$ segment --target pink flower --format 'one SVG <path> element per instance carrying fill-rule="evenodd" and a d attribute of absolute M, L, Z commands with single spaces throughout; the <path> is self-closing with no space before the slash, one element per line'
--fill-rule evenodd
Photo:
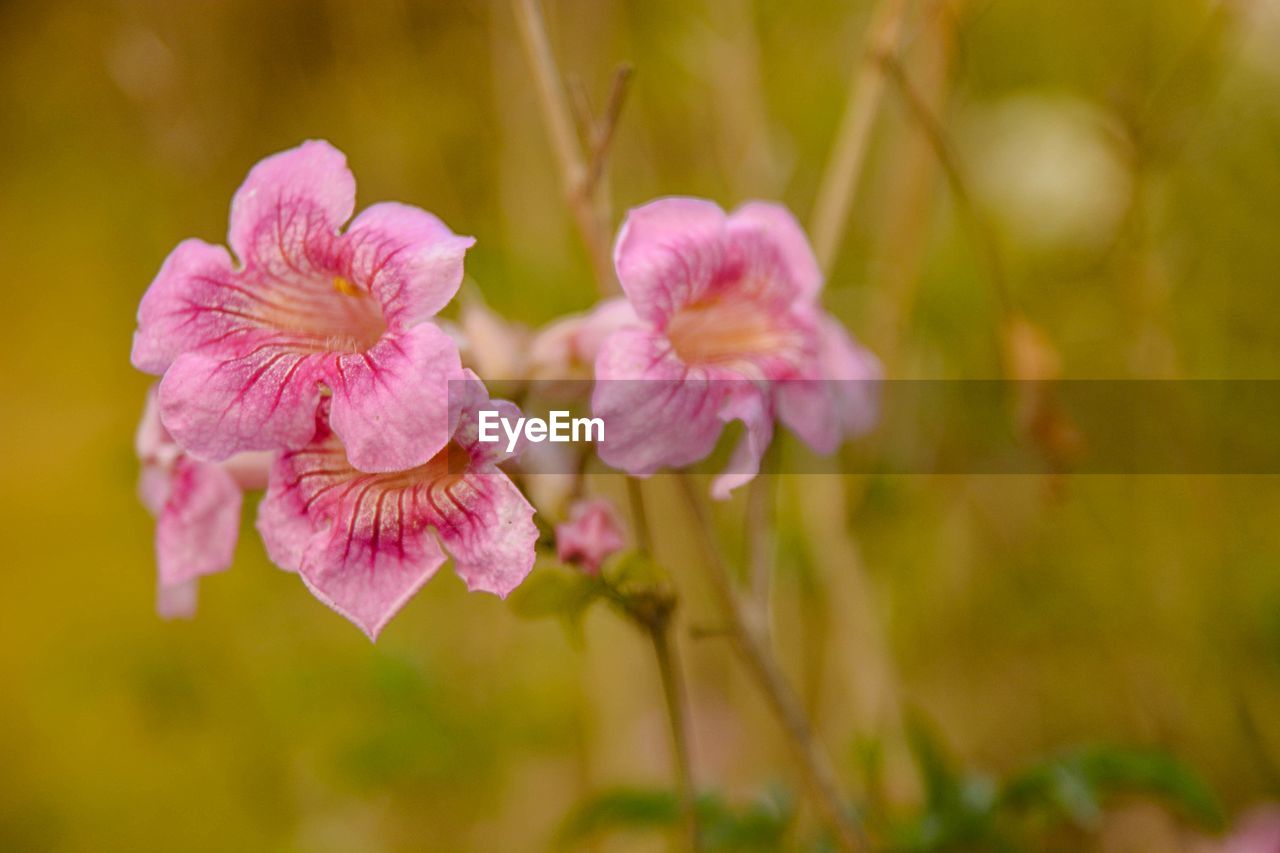
<path fill-rule="evenodd" d="M 429 320 L 451 299 L 461 283 L 465 250 L 475 241 L 454 235 L 437 217 L 411 206 L 385 202 L 367 208 L 340 232 L 355 207 L 355 182 L 342 154 L 324 141 L 311 141 L 258 162 L 236 194 L 231 207 L 229 244 L 240 260 L 238 268 L 225 248 L 193 239 L 180 243 L 167 259 L 141 302 L 131 358 L 136 368 L 162 376 L 159 395 L 161 416 L 178 443 L 198 457 L 219 460 L 245 450 L 297 449 L 311 440 L 321 393 L 332 394 L 331 427 L 342 438 L 354 465 L 367 471 L 391 471 L 421 465 L 445 446 L 449 433 L 443 404 L 447 381 L 461 370 L 456 345 Z"/>
<path fill-rule="evenodd" d="M 624 548 L 623 529 L 610 503 L 603 499 L 580 500 L 571 507 L 568 521 L 556 526 L 557 555 L 562 562 L 580 565 L 587 574 L 597 575 L 604 560 Z"/>
<path fill-rule="evenodd" d="M 231 564 L 238 536 L 243 490 L 265 486 L 268 454 L 241 454 L 221 464 L 195 460 L 184 453 L 161 424 L 153 388 L 149 394 L 136 439 L 137 454 L 142 464 L 139 486 L 140 499 L 157 520 L 155 542 L 158 569 L 157 590 L 157 611 L 165 618 L 188 617 L 194 614 L 198 577 L 227 569 Z"/>
<path fill-rule="evenodd" d="M 1277 853 L 1280 849 L 1280 805 L 1273 803 L 1266 803 L 1252 808 L 1237 819 L 1228 837 L 1223 840 L 1222 853 Z"/>
<path fill-rule="evenodd" d="M 819 304 L 822 276 L 806 237 L 792 215 L 779 205 L 753 201 L 729 215 L 711 201 L 666 197 L 630 211 L 614 250 L 614 266 L 637 321 L 615 330 L 604 340 L 595 363 L 594 413 L 606 420 L 606 440 L 598 448 L 604 462 L 639 476 L 693 463 L 709 455 L 728 422 L 741 419 L 747 429 L 726 470 L 713 484 L 713 494 L 721 498 L 756 475 L 776 417 L 818 452 L 832 452 L 844 438 L 869 428 L 875 416 L 874 382 L 880 375 L 879 364 Z"/>
<path fill-rule="evenodd" d="M 504 417 L 519 417 L 513 404 L 489 402 L 481 384 L 475 379 L 466 384 L 467 399 L 454 406 L 455 429 L 451 442 L 422 465 L 395 473 L 363 473 L 352 466 L 340 440 L 327 425 L 322 406 L 313 440 L 303 448 L 282 453 L 272 469 L 267 494 L 259 509 L 258 525 L 271 559 L 283 568 L 298 571 L 308 588 L 321 600 L 375 639 L 387 622 L 446 560 L 446 549 L 469 589 L 505 596 L 521 582 L 533 567 L 538 531 L 532 520 L 533 509 L 510 479 L 495 466 L 503 459 L 501 444 L 479 444 L 475 412 L 481 407 L 499 410 Z"/>

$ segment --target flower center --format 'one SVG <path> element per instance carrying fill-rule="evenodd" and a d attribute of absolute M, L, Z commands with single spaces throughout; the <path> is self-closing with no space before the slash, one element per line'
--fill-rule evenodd
<path fill-rule="evenodd" d="M 322 279 L 293 282 L 278 291 L 278 295 L 269 305 L 264 319 L 296 339 L 298 347 L 320 351 L 359 352 L 369 349 L 381 339 L 387 328 L 381 305 L 364 287 L 341 276 L 335 276 L 329 280 Z"/>
<path fill-rule="evenodd" d="M 672 316 L 668 322 L 666 333 L 678 357 L 687 364 L 721 364 L 753 360 L 758 356 L 790 352 L 803 344 L 798 334 L 781 323 L 776 312 L 752 300 L 721 298 L 687 306 Z"/>

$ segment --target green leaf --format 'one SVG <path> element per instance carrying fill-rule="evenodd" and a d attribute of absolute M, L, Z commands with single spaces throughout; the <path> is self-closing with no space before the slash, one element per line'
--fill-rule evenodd
<path fill-rule="evenodd" d="M 704 850 L 725 852 L 774 851 L 785 847 L 784 841 L 795 815 L 794 802 L 786 792 L 771 790 L 741 809 L 734 809 L 716 794 L 705 794 L 698 797 L 697 810 Z M 665 789 L 618 788 L 595 795 L 578 806 L 565 820 L 558 836 L 561 846 L 572 846 L 587 839 L 617 832 L 672 831 L 682 820 L 677 794 Z"/>
<path fill-rule="evenodd" d="M 1207 829 L 1221 828 L 1224 820 L 1222 808 L 1212 790 L 1196 772 L 1175 757 L 1162 750 L 1137 747 L 1098 746 L 1083 748 L 1033 766 L 1009 781 L 1002 798 L 1009 807 L 1061 815 L 1079 825 L 1088 826 L 1096 822 L 1108 797 L 1129 794 L 1156 796 L 1168 802 L 1188 818 Z"/>
<path fill-rule="evenodd" d="M 593 836 L 620 830 L 633 831 L 657 830 L 672 826 L 679 818 L 679 805 L 676 795 L 667 790 L 620 788 L 594 795 L 578 806 L 566 819 L 559 834 L 561 844 L 567 846 Z"/>

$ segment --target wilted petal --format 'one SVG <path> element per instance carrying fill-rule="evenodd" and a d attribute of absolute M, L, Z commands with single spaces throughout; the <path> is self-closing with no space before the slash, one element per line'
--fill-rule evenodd
<path fill-rule="evenodd" d="M 327 372 L 333 395 L 330 422 L 347 447 L 347 453 L 354 467 L 371 472 L 397 471 L 423 464 L 445 446 L 450 436 L 447 404 L 450 380 L 458 376 L 462 368 L 454 340 L 433 324 L 423 323 L 402 334 L 388 334 L 369 351 L 340 356 Z"/>

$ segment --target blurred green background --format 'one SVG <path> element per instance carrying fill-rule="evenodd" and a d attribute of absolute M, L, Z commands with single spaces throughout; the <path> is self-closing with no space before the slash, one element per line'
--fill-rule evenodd
<path fill-rule="evenodd" d="M 222 242 L 230 196 L 253 162 L 308 137 L 326 137 L 349 155 L 361 204 L 391 198 L 423 206 L 478 240 L 467 270 L 494 309 L 531 326 L 593 303 L 590 270 L 565 209 L 508 3 L 483 0 L 6 2 L 0 3 L 0 313 L 3 318 L 0 651 L 0 850 L 544 850 L 575 803 L 614 785 L 665 786 L 669 762 L 657 679 L 642 638 L 605 610 L 590 614 L 580 648 L 552 621 L 526 621 L 442 571 L 372 645 L 268 562 L 247 518 L 234 570 L 203 583 L 197 619 L 167 624 L 153 615 L 152 521 L 134 497 L 133 431 L 148 383 L 127 361 L 136 303 L 168 250 L 187 235 Z M 1270 477 L 917 477 L 785 480 L 783 547 L 773 611 L 777 641 L 851 792 L 906 820 L 921 809 L 928 778 L 908 756 L 906 719 L 923 717 L 956 766 L 997 778 L 1081 744 L 1120 743 L 1167 751 L 1207 780 L 1228 818 L 1280 792 L 1280 484 Z M 1280 7 L 1273 0 L 923 1 L 909 6 L 901 62 L 942 123 L 1006 266 L 1012 303 L 1039 329 L 1070 378 L 1280 376 Z M 546 7 L 561 66 L 600 105 L 619 60 L 637 68 L 610 166 L 616 212 L 661 194 L 782 199 L 807 220 L 861 51 L 871 4 L 830 0 L 557 0 Z M 828 306 L 885 358 L 891 377 L 997 377 L 1001 320 L 987 269 L 926 140 L 891 84 L 826 297 Z M 784 743 L 723 641 L 680 635 L 694 703 L 696 775 L 734 804 L 795 783 Z M 1216 830 L 1136 796 L 1054 842 L 1119 850 L 1176 849 Z M 661 478 L 650 485 L 663 557 L 683 593 L 682 629 L 716 619 L 691 560 L 687 529 Z M 727 543 L 741 547 L 741 497 L 720 510 Z M 605 839 L 603 849 L 662 849 L 660 834 Z"/>

